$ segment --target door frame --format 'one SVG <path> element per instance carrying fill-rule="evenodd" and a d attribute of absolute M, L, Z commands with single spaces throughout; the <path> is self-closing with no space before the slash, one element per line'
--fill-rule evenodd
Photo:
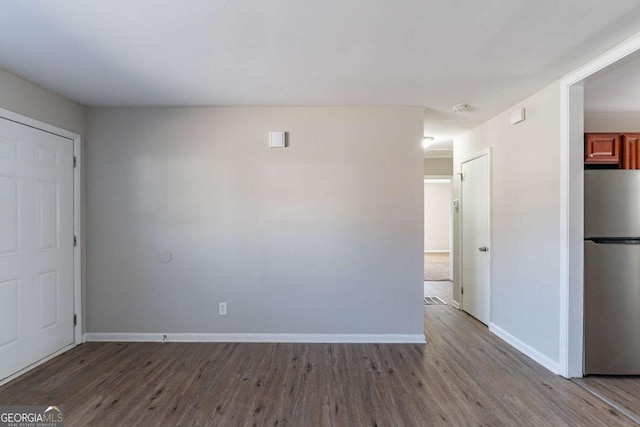
<path fill-rule="evenodd" d="M 77 345 L 83 343 L 83 332 L 82 327 L 83 323 L 82 308 L 82 229 L 82 201 L 81 180 L 82 174 L 81 139 L 80 135 L 35 119 L 1 108 L 0 109 L 0 117 L 20 124 L 50 133 L 72 140 L 73 144 L 73 153 L 75 160 L 75 164 L 73 178 L 73 226 L 77 244 L 73 247 L 73 275 L 74 313 L 76 316 L 76 324 L 74 327 L 74 344 Z M 30 369 L 41 362 L 36 363 L 17 373 L 19 374 Z M 59 354 L 63 351 L 74 346 L 73 344 L 55 353 L 51 356 Z M 9 380 L 15 377 L 15 374 L 5 379 Z"/>
<path fill-rule="evenodd" d="M 584 299 L 584 179 L 583 175 L 584 149 L 584 81 L 601 70 L 640 51 L 640 32 L 614 48 L 561 79 L 559 84 L 560 94 L 560 269 L 559 316 L 559 374 L 567 378 L 583 376 L 584 338 L 584 313 L 583 309 Z"/>
<path fill-rule="evenodd" d="M 487 225 L 489 238 L 488 247 L 489 245 L 488 258 L 488 279 L 489 305 L 488 309 L 489 317 L 487 326 L 491 325 L 492 301 L 492 250 L 493 252 L 491 219 L 492 215 L 492 202 L 493 198 L 492 189 L 492 148 L 489 147 L 464 158 L 460 163 L 460 176 L 461 180 L 460 189 L 460 195 L 459 234 L 459 249 L 460 265 L 459 269 L 460 283 L 462 289 L 464 284 L 463 266 L 464 260 L 463 255 L 463 229 L 462 224 L 463 218 L 463 212 L 462 205 L 464 201 L 463 183 L 464 177 L 462 170 L 463 164 L 487 155 L 488 193 L 488 206 Z M 464 295 L 461 291 L 459 305 L 461 310 L 464 310 Z"/>
<path fill-rule="evenodd" d="M 448 180 L 450 185 L 449 206 L 449 278 L 448 280 L 453 282 L 454 278 L 454 253 L 455 249 L 454 240 L 454 220 L 455 222 L 453 205 L 454 195 L 454 186 L 453 175 L 429 175 L 425 174 L 423 179 L 426 180 L 433 179 L 444 180 Z M 427 206 L 423 203 L 423 209 Z"/>

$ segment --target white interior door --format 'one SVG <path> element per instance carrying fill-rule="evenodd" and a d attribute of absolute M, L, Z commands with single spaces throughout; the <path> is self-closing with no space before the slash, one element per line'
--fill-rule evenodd
<path fill-rule="evenodd" d="M 73 141 L 65 138 L 5 119 L 0 117 L 0 380 L 67 346 L 74 341 L 73 269 Z"/>
<path fill-rule="evenodd" d="M 489 246 L 490 236 L 490 188 L 489 153 L 483 154 L 462 163 L 462 190 L 461 194 L 462 216 L 462 296 L 462 309 L 487 325 L 490 319 L 490 250 Z"/>

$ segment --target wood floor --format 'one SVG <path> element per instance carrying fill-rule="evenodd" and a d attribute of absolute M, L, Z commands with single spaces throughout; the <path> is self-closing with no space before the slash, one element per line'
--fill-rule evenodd
<path fill-rule="evenodd" d="M 347 426 L 432 426 L 445 425 L 468 426 L 616 426 L 635 425 L 632 421 L 576 384 L 553 375 L 488 332 L 484 326 L 449 305 L 425 306 L 425 330 L 429 344 L 421 345 L 147 343 L 88 343 L 74 349 L 0 388 L 0 405 L 35 404 L 64 405 L 66 426 Z M 430 285 L 429 293 L 450 302 L 450 283 L 440 282 Z"/>
<path fill-rule="evenodd" d="M 601 376 L 589 376 L 579 379 L 573 379 L 576 383 L 585 387 L 590 391 L 604 399 L 610 402 L 616 407 L 633 419 L 640 425 L 640 376 L 627 376 L 623 377 Z"/>

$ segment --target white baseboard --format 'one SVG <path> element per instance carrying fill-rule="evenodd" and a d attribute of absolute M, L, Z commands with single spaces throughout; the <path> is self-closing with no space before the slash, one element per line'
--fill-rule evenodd
<path fill-rule="evenodd" d="M 456 308 L 456 309 L 460 310 L 460 306 L 459 302 L 458 302 L 454 300 L 452 300 L 451 303 L 452 307 Z"/>
<path fill-rule="evenodd" d="M 559 363 L 553 360 L 509 333 L 495 324 L 490 322 L 489 326 L 489 330 L 497 336 L 518 350 L 546 368 L 555 374 L 559 374 L 560 370 L 559 367 Z"/>
<path fill-rule="evenodd" d="M 40 360 L 15 373 L 1 380 L 0 381 L 0 386 L 1 386 L 29 372 L 39 366 L 60 355 L 73 348 L 78 345 L 74 343 L 63 348 Z"/>
<path fill-rule="evenodd" d="M 93 332 L 84 334 L 88 342 L 162 342 L 163 338 L 167 342 L 251 342 L 274 343 L 413 343 L 424 344 L 426 340 L 424 334 L 284 334 L 216 333 L 114 333 Z"/>
<path fill-rule="evenodd" d="M 424 250 L 424 253 L 450 253 L 450 250 Z"/>

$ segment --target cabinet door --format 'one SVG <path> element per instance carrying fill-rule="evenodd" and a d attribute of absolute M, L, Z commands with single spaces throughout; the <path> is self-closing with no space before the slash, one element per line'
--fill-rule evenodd
<path fill-rule="evenodd" d="M 640 134 L 622 134 L 622 169 L 640 169 Z"/>
<path fill-rule="evenodd" d="M 591 134 L 585 134 L 585 164 L 610 164 L 619 165 L 621 160 L 620 155 L 620 144 L 621 138 L 620 134 L 589 133 Z"/>

